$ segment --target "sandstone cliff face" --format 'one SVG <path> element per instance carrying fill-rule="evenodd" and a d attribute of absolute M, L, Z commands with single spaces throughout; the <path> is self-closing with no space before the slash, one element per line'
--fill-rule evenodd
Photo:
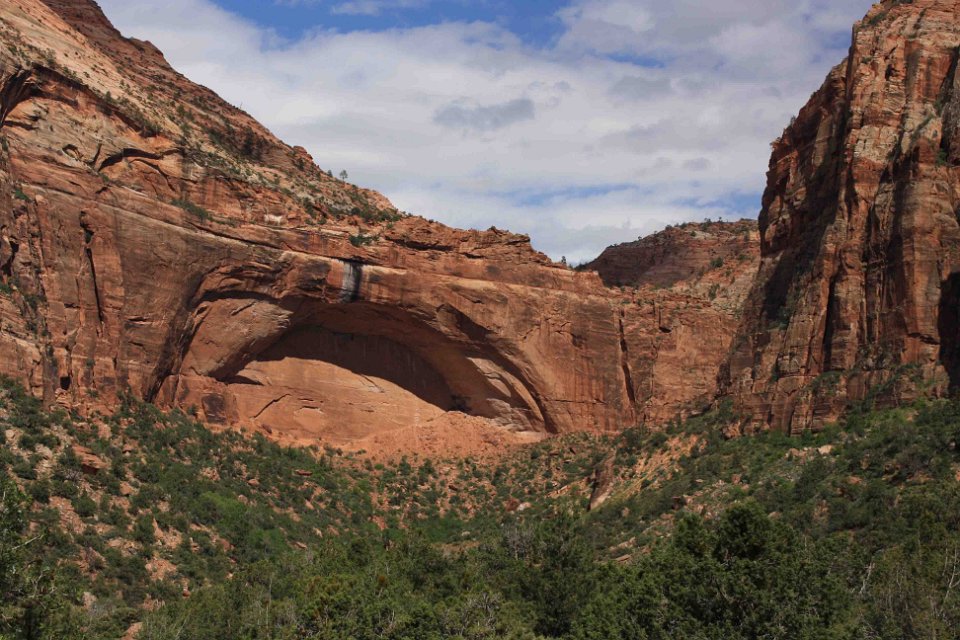
<path fill-rule="evenodd" d="M 744 322 L 724 382 L 751 424 L 764 424 L 790 431 L 819 426 L 837 416 L 851 402 L 871 397 L 888 403 L 926 393 L 943 393 L 960 382 L 958 318 L 960 259 L 960 76 L 957 69 L 960 40 L 960 4 L 952 0 L 879 3 L 855 28 L 849 60 L 834 69 L 823 86 L 775 144 L 761 218 L 762 260 L 759 277 L 745 309 Z"/>
<path fill-rule="evenodd" d="M 631 287 L 678 288 L 685 289 L 722 284 L 722 280 L 702 277 L 708 272 L 725 266 L 736 271 L 737 275 L 755 275 L 749 271 L 756 268 L 759 257 L 759 240 L 757 222 L 750 220 L 742 220 L 735 222 L 717 222 L 685 223 L 634 241 L 609 247 L 595 260 L 585 265 L 582 269 L 596 271 L 608 287 Z"/>
<path fill-rule="evenodd" d="M 383 196 L 337 181 L 318 168 L 304 150 L 286 146 L 250 118 L 174 72 L 151 44 L 121 38 L 91 1 L 83 0 L 0 0 L 0 373 L 16 376 L 49 401 L 96 409 L 126 392 L 164 404 L 196 409 L 202 419 L 311 441 L 350 442 L 389 429 L 466 413 L 513 430 L 552 432 L 620 429 L 637 421 L 627 381 L 619 300 L 592 275 L 572 272 L 531 249 L 528 238 L 499 231 L 458 231 L 397 212 Z"/>
<path fill-rule="evenodd" d="M 623 288 L 621 316 L 628 373 L 639 420 L 647 424 L 659 424 L 701 412 L 713 403 L 718 391 L 718 376 L 727 358 L 741 318 L 743 306 L 757 271 L 759 260 L 759 234 L 755 221 L 742 221 L 733 223 L 689 223 L 628 243 L 609 248 L 586 268 L 595 269 L 606 283 Z"/>

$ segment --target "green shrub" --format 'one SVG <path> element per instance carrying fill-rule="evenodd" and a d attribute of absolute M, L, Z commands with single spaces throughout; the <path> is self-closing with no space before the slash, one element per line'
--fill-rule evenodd
<path fill-rule="evenodd" d="M 82 492 L 72 502 L 72 506 L 78 516 L 85 519 L 93 517 L 97 512 L 97 504 L 86 492 Z"/>
<path fill-rule="evenodd" d="M 212 214 L 204 208 L 188 200 L 182 199 L 172 200 L 172 204 L 182 209 L 195 216 L 202 221 L 207 221 L 212 219 Z"/>
<path fill-rule="evenodd" d="M 151 545 L 155 542 L 154 521 L 151 515 L 147 514 L 137 518 L 134 525 L 133 535 L 135 540 L 145 545 Z"/>
<path fill-rule="evenodd" d="M 365 234 L 361 231 L 354 235 L 349 235 L 349 240 L 352 245 L 356 247 L 361 247 L 370 245 L 376 242 L 378 238 L 375 236 L 370 236 Z"/>

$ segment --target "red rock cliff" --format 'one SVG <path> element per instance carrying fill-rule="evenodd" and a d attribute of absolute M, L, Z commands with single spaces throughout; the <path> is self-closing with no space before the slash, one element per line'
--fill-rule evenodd
<path fill-rule="evenodd" d="M 625 373 L 619 302 L 592 274 L 574 273 L 532 250 L 527 238 L 500 231 L 460 231 L 398 213 L 384 197 L 331 178 L 302 149 L 288 147 L 245 114 L 174 72 L 151 44 L 121 38 L 94 3 L 82 0 L 0 0 L 0 373 L 16 376 L 49 400 L 88 408 L 109 403 L 125 391 L 166 405 L 193 407 L 208 421 L 333 442 L 355 441 L 379 430 L 425 422 L 451 411 L 468 413 L 513 429 L 551 432 L 618 429 L 636 423 Z"/>
<path fill-rule="evenodd" d="M 582 269 L 596 271 L 608 287 L 627 287 L 650 286 L 655 288 L 692 287 L 703 284 L 708 288 L 722 283 L 713 278 L 703 279 L 704 274 L 725 266 L 736 272 L 738 278 L 743 275 L 754 276 L 751 270 L 756 268 L 759 257 L 759 239 L 756 220 L 742 220 L 735 222 L 714 222 L 688 223 L 669 227 L 663 231 L 634 241 L 609 247 L 595 260 L 585 265 Z"/>
<path fill-rule="evenodd" d="M 624 347 L 633 397 L 639 418 L 643 423 L 660 424 L 701 412 L 713 404 L 718 392 L 718 378 L 729 353 L 742 316 L 743 306 L 756 274 L 759 261 L 759 234 L 754 221 L 740 221 L 732 223 L 711 222 L 682 224 L 636 241 L 611 247 L 585 268 L 596 270 L 606 284 L 621 288 Z"/>
<path fill-rule="evenodd" d="M 726 388 L 753 424 L 767 424 L 789 431 L 819 426 L 837 416 L 851 402 L 870 397 L 890 403 L 927 393 L 942 393 L 960 381 L 960 225 L 960 73 L 957 66 L 960 41 L 960 4 L 953 0 L 878 3 L 854 29 L 849 59 L 835 69 L 774 146 L 761 218 L 762 260 L 759 277 L 747 304 L 737 346 L 725 377 Z"/>

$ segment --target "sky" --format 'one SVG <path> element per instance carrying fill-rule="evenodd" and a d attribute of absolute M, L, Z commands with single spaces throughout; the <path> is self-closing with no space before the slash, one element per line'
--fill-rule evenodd
<path fill-rule="evenodd" d="M 870 9 L 870 0 L 303 0 L 99 0 L 106 14 L 125 35 L 153 41 L 176 69 L 252 114 L 288 143 L 305 146 L 322 168 L 348 172 L 351 182 L 379 190 L 403 210 L 459 227 L 508 229 L 530 235 L 535 248 L 575 264 L 593 258 L 608 245 L 627 242 L 682 221 L 757 217 L 772 142 L 848 50 L 852 25 Z"/>

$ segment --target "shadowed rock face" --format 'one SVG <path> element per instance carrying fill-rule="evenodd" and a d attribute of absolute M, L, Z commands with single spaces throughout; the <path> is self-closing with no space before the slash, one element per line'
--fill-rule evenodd
<path fill-rule="evenodd" d="M 202 419 L 308 440 L 346 442 L 457 410 L 515 431 L 616 430 L 636 423 L 626 377 L 618 300 L 593 274 L 576 274 L 532 250 L 526 237 L 499 231 L 459 231 L 397 212 L 383 196 L 330 178 L 302 149 L 287 147 L 249 117 L 174 72 L 151 44 L 121 38 L 91 1 L 79 0 L 0 0 L 0 278 L 0 372 L 18 377 L 48 400 L 90 409 L 108 406 L 126 392 L 167 405 L 195 408 Z"/>
<path fill-rule="evenodd" d="M 737 347 L 730 361 L 725 387 L 751 422 L 791 431 L 819 426 L 837 416 L 850 402 L 872 397 L 890 403 L 929 393 L 943 393 L 958 381 L 957 278 L 960 243 L 960 82 L 957 51 L 960 44 L 960 4 L 949 0 L 915 0 L 911 3 L 880 2 L 855 29 L 849 60 L 834 69 L 823 86 L 775 144 L 761 216 L 762 260 L 759 277 L 746 307 Z"/>

